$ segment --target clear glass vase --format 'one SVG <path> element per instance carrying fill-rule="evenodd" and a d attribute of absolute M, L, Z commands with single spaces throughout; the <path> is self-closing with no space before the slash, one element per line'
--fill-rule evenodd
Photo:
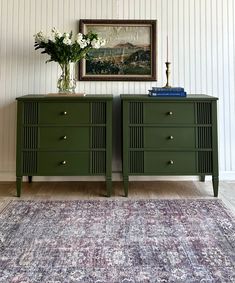
<path fill-rule="evenodd" d="M 75 73 L 75 63 L 71 62 L 70 62 L 66 64 L 60 64 L 62 71 L 62 73 L 59 79 L 58 80 L 57 85 L 59 93 L 75 93 L 76 84 Z"/>

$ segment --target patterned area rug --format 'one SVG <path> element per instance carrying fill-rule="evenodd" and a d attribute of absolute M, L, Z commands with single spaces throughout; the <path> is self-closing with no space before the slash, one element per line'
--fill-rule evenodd
<path fill-rule="evenodd" d="M 7 206 L 10 201 L 11 200 L 0 200 L 0 214 L 2 210 Z"/>
<path fill-rule="evenodd" d="M 157 200 L 95 201 L 11 201 L 0 214 L 0 282 L 28 283 L 38 282 L 55 283 L 94 283 L 132 283 L 173 282 L 197 283 L 202 282 L 235 282 L 235 221 L 219 200 Z"/>

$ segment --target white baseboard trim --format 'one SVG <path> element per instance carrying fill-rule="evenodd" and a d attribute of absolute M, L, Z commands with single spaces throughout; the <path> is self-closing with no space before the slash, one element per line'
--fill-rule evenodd
<path fill-rule="evenodd" d="M 0 172 L 0 181 L 3 182 L 15 181 L 16 179 L 16 177 L 15 172 Z"/>
<path fill-rule="evenodd" d="M 106 177 L 100 176 L 36 176 L 32 178 L 35 181 L 49 182 L 50 181 L 104 181 Z M 129 181 L 185 181 L 195 181 L 199 180 L 199 176 L 131 176 Z M 221 173 L 220 171 L 219 179 L 222 181 L 235 181 L 235 171 L 222 171 Z M 16 180 L 15 173 L 16 172 L 0 172 L 0 182 L 9 182 L 14 181 Z M 113 181 L 122 181 L 122 176 L 121 172 L 113 172 L 112 177 Z M 206 176 L 206 180 L 211 180 L 211 176 Z M 26 179 L 28 178 L 24 177 L 24 181 L 28 180 Z"/>
<path fill-rule="evenodd" d="M 221 171 L 219 175 L 219 178 L 222 182 L 223 180 L 226 181 L 235 181 L 235 171 Z"/>

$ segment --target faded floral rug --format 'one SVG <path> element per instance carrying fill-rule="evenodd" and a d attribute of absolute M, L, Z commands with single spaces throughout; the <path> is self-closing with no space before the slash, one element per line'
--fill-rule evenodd
<path fill-rule="evenodd" d="M 219 200 L 127 200 L 123 201 L 101 200 L 89 200 L 85 201 L 12 201 L 3 210 L 0 215 L 0 282 L 23 283 L 43 282 L 48 283 L 137 283 L 176 282 L 182 283 L 217 282 L 235 282 L 235 220 Z"/>

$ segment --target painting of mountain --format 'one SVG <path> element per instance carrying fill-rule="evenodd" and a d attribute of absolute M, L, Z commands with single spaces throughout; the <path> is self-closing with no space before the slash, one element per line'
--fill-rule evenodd
<path fill-rule="evenodd" d="M 103 74 L 101 75 L 119 74 L 119 75 L 123 74 L 140 75 L 138 74 L 147 75 L 151 75 L 151 67 L 150 63 L 151 61 L 150 46 L 145 46 L 145 47 L 134 45 L 128 42 L 119 44 L 112 48 L 108 48 L 94 49 L 89 53 L 89 59 L 86 64 L 86 73 L 89 74 Z"/>

